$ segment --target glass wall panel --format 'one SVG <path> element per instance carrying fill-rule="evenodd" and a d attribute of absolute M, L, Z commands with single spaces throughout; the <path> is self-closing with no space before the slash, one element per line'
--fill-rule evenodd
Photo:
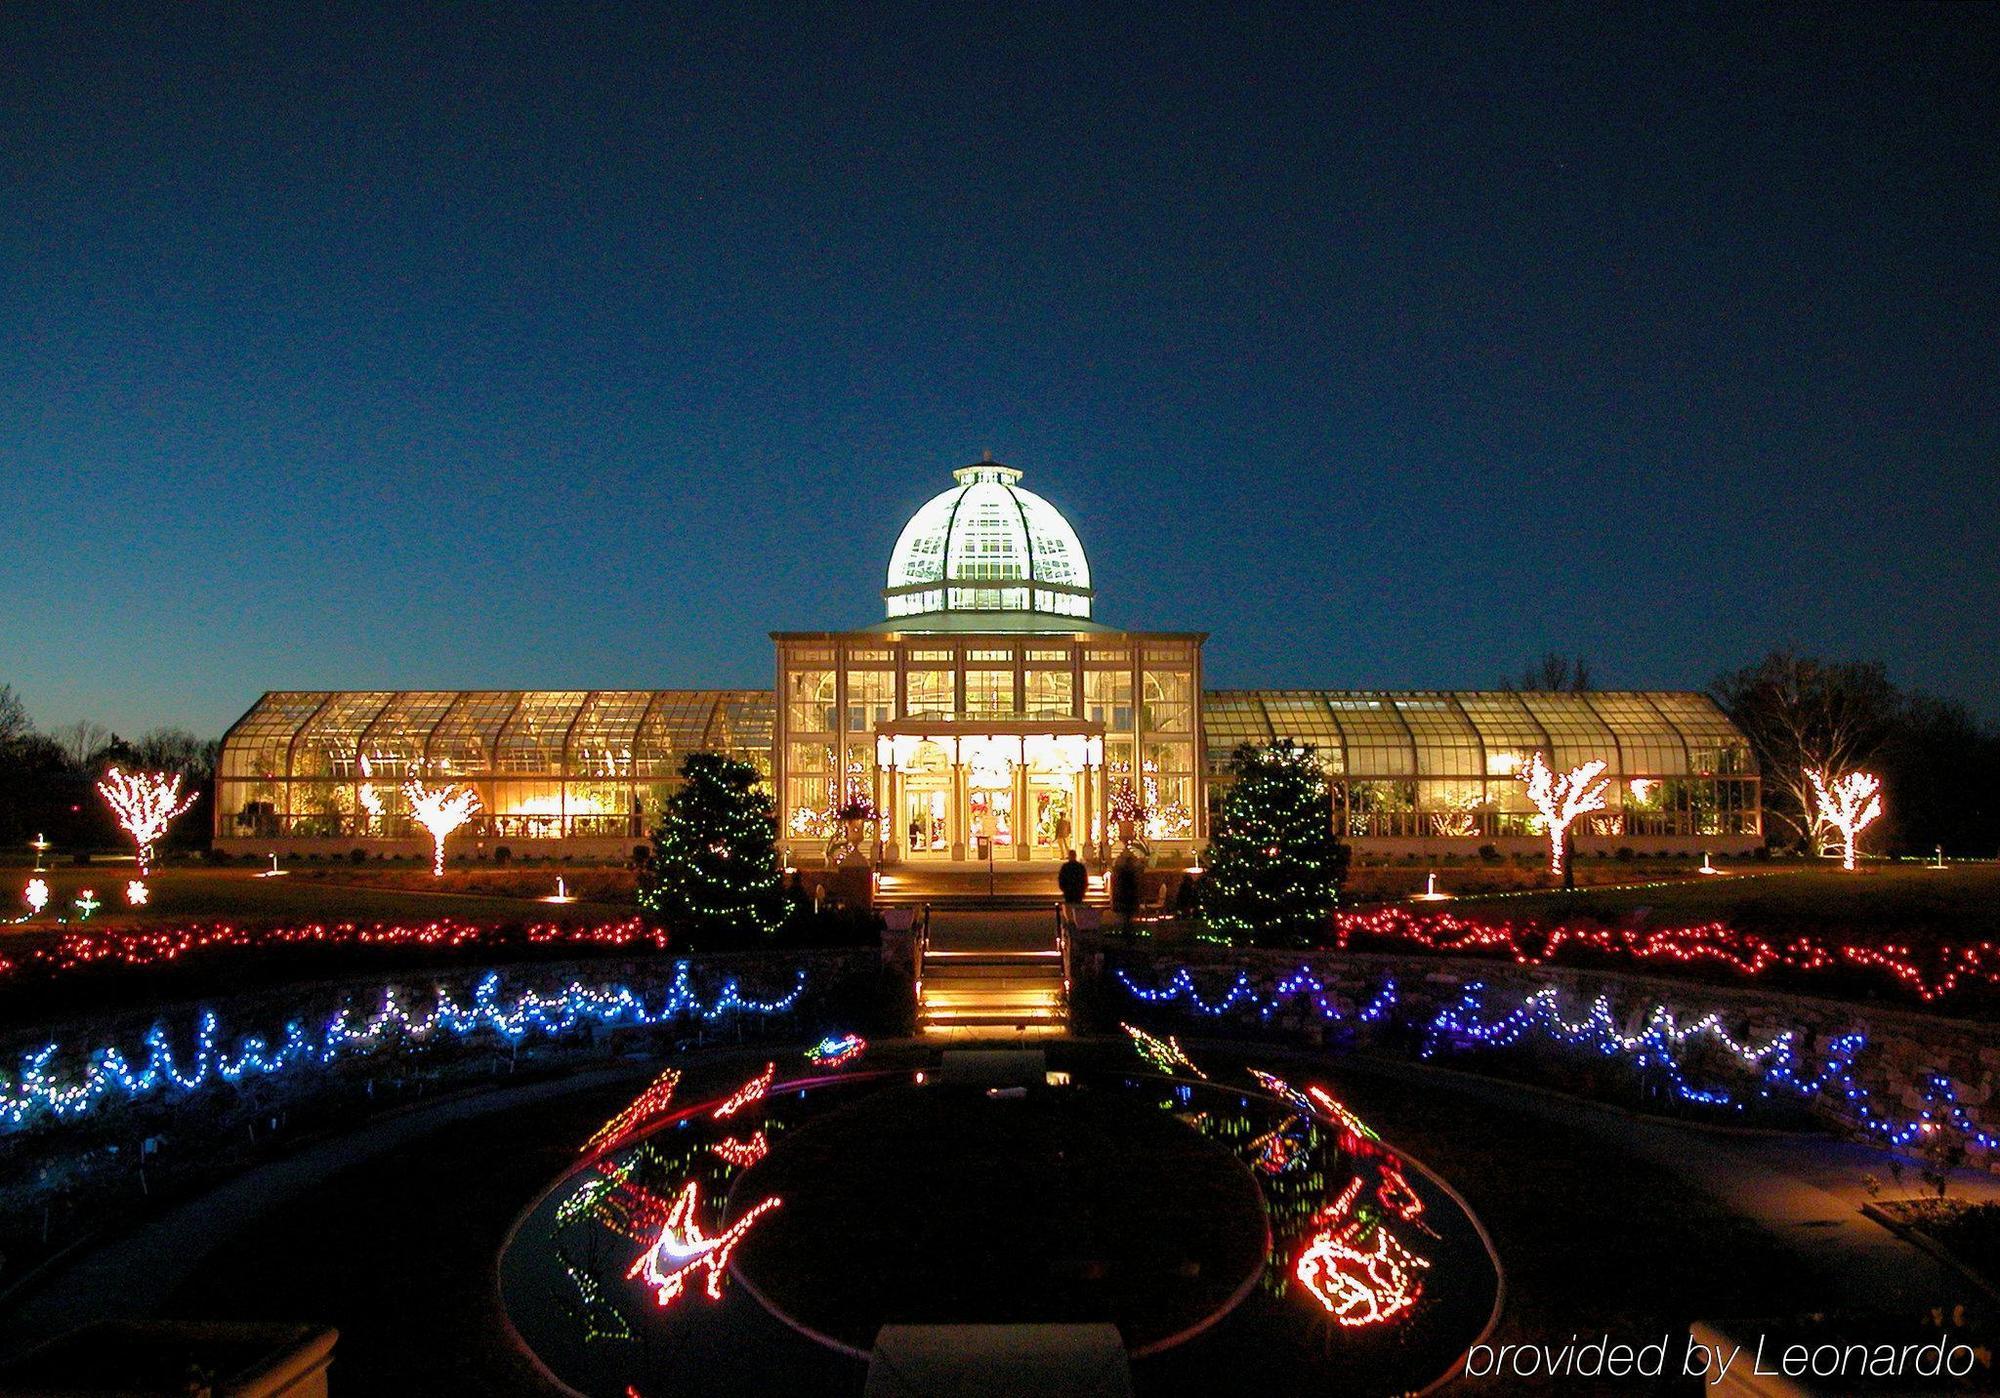
<path fill-rule="evenodd" d="M 1132 677 L 1130 670 L 1110 670 L 1088 669 L 1085 673 L 1085 719 L 1104 726 L 1107 732 L 1130 732 L 1133 726 Z"/>
<path fill-rule="evenodd" d="M 950 669 L 910 669 L 906 675 L 907 689 L 907 707 L 909 715 L 949 717 L 958 710 L 955 692 L 955 673 Z"/>
<path fill-rule="evenodd" d="M 1481 778 L 1484 774 L 1484 755 L 1478 734 L 1453 700 L 1442 695 L 1403 695 L 1393 699 L 1396 710 L 1410 732 L 1416 756 L 1416 770 L 1423 776 Z"/>
<path fill-rule="evenodd" d="M 836 731 L 834 671 L 822 669 L 802 669 L 788 672 L 786 676 L 787 730 L 793 733 L 819 733 Z"/>
<path fill-rule="evenodd" d="M 433 775 L 483 773 L 493 770 L 498 735 L 522 697 L 519 692 L 469 692 L 459 695 L 434 730 L 425 751 L 425 762 Z"/>
<path fill-rule="evenodd" d="M 1586 696 L 1525 691 L 1520 697 L 1524 705 L 1548 734 L 1553 750 L 1546 755 L 1550 765 L 1561 772 L 1594 761 L 1602 761 L 1614 779 L 1620 775 L 1620 753 L 1611 730 L 1598 718 Z"/>
<path fill-rule="evenodd" d="M 1029 670 L 1026 676 L 1026 713 L 1038 717 L 1069 717 L 1075 712 L 1074 697 L 1074 677 L 1069 670 L 1037 670 Z"/>
<path fill-rule="evenodd" d="M 633 777 L 638 728 L 654 696 L 648 691 L 612 691 L 593 694 L 571 731 L 566 763 L 570 775 L 604 779 Z"/>
<path fill-rule="evenodd" d="M 969 716 L 979 718 L 998 718 L 1015 714 L 1014 675 L 1013 669 L 1002 670 L 969 669 L 965 674 L 966 692 L 964 711 Z"/>
<path fill-rule="evenodd" d="M 516 711 L 500 735 L 497 747 L 496 771 L 508 775 L 560 775 L 564 770 L 564 746 L 588 696 L 582 691 L 541 691 L 522 694 Z"/>
<path fill-rule="evenodd" d="M 1192 732 L 1191 675 L 1183 671 L 1148 669 L 1143 676 L 1145 703 L 1141 727 L 1148 733 L 1179 733 Z"/>
<path fill-rule="evenodd" d="M 1346 774 L 1351 777 L 1408 776 L 1416 773 L 1415 750 L 1410 734 L 1392 705 L 1382 698 L 1357 696 L 1331 698 L 1328 704 L 1342 733 L 1346 751 Z"/>
<path fill-rule="evenodd" d="M 1549 736 L 1515 693 L 1497 691 L 1457 693 L 1453 696 L 1476 730 L 1484 746 L 1486 775 L 1490 778 L 1511 779 L 1525 764 L 1529 756 L 1536 751 L 1548 752 L 1551 747 Z"/>
<path fill-rule="evenodd" d="M 894 718 L 896 676 L 893 669 L 849 669 L 846 677 L 848 714 L 846 726 L 848 732 L 872 732 L 876 724 L 888 722 Z"/>

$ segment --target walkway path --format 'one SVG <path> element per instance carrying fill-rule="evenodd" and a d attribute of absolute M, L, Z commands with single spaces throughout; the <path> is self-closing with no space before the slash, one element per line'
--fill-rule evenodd
<path fill-rule="evenodd" d="M 1424 1087 L 1426 1095 L 1463 1097 L 1591 1137 L 1675 1177 L 1768 1232 L 1781 1248 L 1825 1275 L 1820 1308 L 1886 1311 L 1914 1316 L 1931 1308 L 1985 1298 L 1956 1270 L 1860 1213 L 1869 1198 L 1863 1177 L 1875 1175 L 1889 1197 L 1907 1197 L 1921 1188 L 1910 1169 L 1899 1187 L 1889 1177 L 1887 1154 L 1862 1144 L 1808 1135 L 1724 1131 L 1632 1116 L 1608 1107 L 1467 1074 L 1357 1055 L 1338 1064 L 1342 1078 L 1375 1078 Z M 1982 1171 L 1955 1171 L 1951 1194 L 1979 1201 L 2000 1200 L 2000 1180 Z"/>
<path fill-rule="evenodd" d="M 653 1070 L 650 1066 L 623 1064 L 516 1087 L 465 1095 L 393 1115 L 311 1147 L 294 1156 L 257 1167 L 142 1224 L 126 1235 L 103 1241 L 60 1270 L 0 1320 L 0 1357 L 10 1356 L 60 1332 L 96 1321 L 158 1315 L 210 1253 L 228 1244 L 270 1210 L 325 1186 L 339 1172 L 417 1143 L 424 1138 L 492 1114 L 582 1094 L 607 1084 L 626 1083 Z"/>

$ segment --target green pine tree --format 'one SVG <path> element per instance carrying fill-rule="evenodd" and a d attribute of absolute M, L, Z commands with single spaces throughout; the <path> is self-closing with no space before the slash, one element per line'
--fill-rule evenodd
<path fill-rule="evenodd" d="M 693 946 L 740 945 L 772 936 L 782 923 L 785 911 L 778 864 L 775 811 L 769 795 L 758 789 L 759 774 L 752 766 L 717 753 L 691 753 L 682 766 L 682 785 L 665 801 L 650 866 L 639 887 L 640 905 Z"/>
<path fill-rule="evenodd" d="M 1207 850 L 1205 874 L 1200 885 L 1200 910 L 1208 925 L 1237 941 L 1263 946 L 1299 947 L 1323 939 L 1347 867 L 1346 851 L 1332 828 L 1329 788 L 1312 747 L 1282 742 L 1266 748 L 1245 744 L 1235 751 L 1230 764 L 1236 778 L 1223 801 L 1220 818 Z"/>

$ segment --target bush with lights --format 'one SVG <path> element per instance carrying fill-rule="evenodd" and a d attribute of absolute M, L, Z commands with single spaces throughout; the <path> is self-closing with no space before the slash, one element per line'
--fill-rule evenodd
<path fill-rule="evenodd" d="M 758 789 L 759 775 L 753 766 L 716 753 L 693 753 L 682 766 L 682 784 L 665 802 L 650 867 L 642 877 L 639 890 L 640 905 L 668 926 L 677 939 L 694 946 L 726 946 L 762 941 L 775 935 L 785 918 L 777 849 L 775 808 L 769 796 Z"/>
<path fill-rule="evenodd" d="M 1266 747 L 1244 744 L 1230 759 L 1235 780 L 1223 802 L 1218 825 L 1209 844 L 1200 895 L 1200 912 L 1208 926 L 1238 941 L 1263 946 L 1300 946 L 1324 939 L 1347 868 L 1348 850 L 1333 833 L 1329 788 L 1312 747 L 1282 742 Z"/>

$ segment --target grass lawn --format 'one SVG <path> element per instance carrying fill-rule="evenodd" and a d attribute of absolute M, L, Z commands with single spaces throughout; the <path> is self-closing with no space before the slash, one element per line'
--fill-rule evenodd
<path fill-rule="evenodd" d="M 1853 873 L 1822 866 L 1756 870 L 1647 886 L 1585 889 L 1495 897 L 1466 896 L 1436 907 L 1461 914 L 1530 918 L 1545 922 L 1588 919 L 1616 924 L 1642 918 L 1647 925 L 1669 926 L 1718 921 L 1777 940 L 1805 933 L 1873 942 L 1908 939 L 1922 945 L 1942 940 L 1956 944 L 2000 938 L 2000 865 L 1954 865 L 1942 870 L 1899 864 L 1865 866 Z M 1448 877 L 1440 877 L 1440 887 L 1449 889 Z"/>
<path fill-rule="evenodd" d="M 51 913 L 89 888 L 103 904 L 89 924 L 95 927 L 144 927 L 218 921 L 254 926 L 336 921 L 407 923 L 444 918 L 476 922 L 598 923 L 633 916 L 632 901 L 607 897 L 611 889 L 590 889 L 604 900 L 554 904 L 537 901 L 554 890 L 557 871 L 523 871 L 480 892 L 447 891 L 470 882 L 454 870 L 435 889 L 421 886 L 429 877 L 412 871 L 395 882 L 418 884 L 414 887 L 388 886 L 369 870 L 348 877 L 343 869 L 301 868 L 281 878 L 261 878 L 249 867 L 168 867 L 154 871 L 145 908 L 126 907 L 123 889 L 136 873 L 131 863 L 85 866 L 62 865 L 42 874 L 51 887 Z M 32 872 L 21 868 L 6 870 L 0 888 L 0 906 L 24 914 L 23 890 Z M 53 918 L 47 914 L 0 935 L 0 949 L 14 937 L 55 929 Z"/>

